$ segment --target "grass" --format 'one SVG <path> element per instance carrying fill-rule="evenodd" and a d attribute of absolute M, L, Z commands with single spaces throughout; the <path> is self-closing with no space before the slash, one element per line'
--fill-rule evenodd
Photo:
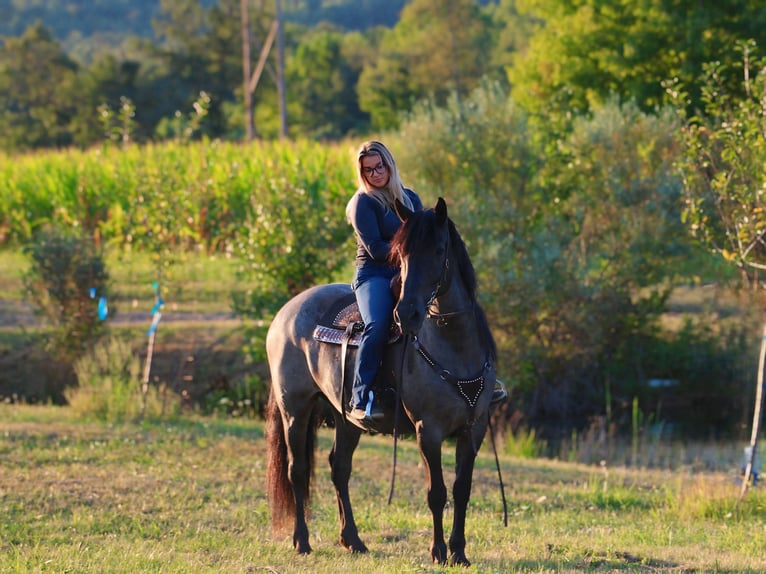
<path fill-rule="evenodd" d="M 225 314 L 231 311 L 231 290 L 246 290 L 249 284 L 237 280 L 234 260 L 221 255 L 211 256 L 198 253 L 185 253 L 164 269 L 160 286 L 166 306 L 165 313 L 214 313 Z M 157 279 L 157 267 L 146 254 L 125 253 L 107 255 L 107 269 L 111 279 L 111 291 L 110 304 L 115 305 L 120 313 L 150 312 L 155 302 L 155 290 L 153 284 Z M 22 277 L 29 264 L 26 258 L 17 250 L 0 250 L 0 302 L 4 302 L 6 309 L 10 312 L 9 303 L 15 306 L 24 301 Z"/>
<path fill-rule="evenodd" d="M 423 469 L 413 440 L 400 441 L 395 496 L 391 506 L 385 504 L 391 477 L 391 437 L 364 437 L 357 453 L 351 487 L 357 521 L 370 554 L 352 556 L 337 545 L 337 510 L 326 461 L 332 438 L 330 429 L 320 429 L 311 529 L 312 555 L 295 556 L 288 535 L 272 535 L 264 487 L 265 445 L 261 421 L 193 418 L 136 425 L 109 426 L 82 422 L 67 408 L 0 405 L 0 568 L 1 572 L 222 573 L 237 572 L 324 573 L 347 572 L 458 572 L 429 563 L 430 515 L 426 505 Z M 766 495 L 758 486 L 737 506 L 738 489 L 731 476 L 719 473 L 640 471 L 500 456 L 508 499 L 509 525 L 503 528 L 500 496 L 492 454 L 487 444 L 478 457 L 467 527 L 468 555 L 474 564 L 470 572 L 762 572 L 766 567 L 762 544 L 766 522 Z M 445 475 L 451 483 L 454 454 L 444 446 Z M 448 531 L 453 512 L 447 508 L 445 523 Z"/>

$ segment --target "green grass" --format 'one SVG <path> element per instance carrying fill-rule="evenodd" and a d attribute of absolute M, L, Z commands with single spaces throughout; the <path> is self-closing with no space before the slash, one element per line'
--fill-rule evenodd
<path fill-rule="evenodd" d="M 162 268 L 162 277 L 158 278 L 158 266 L 149 255 L 141 253 L 108 254 L 106 258 L 107 270 L 110 276 L 111 303 L 120 313 L 149 312 L 155 303 L 154 283 L 158 282 L 162 293 L 166 313 L 228 314 L 232 311 L 232 292 L 244 293 L 253 286 L 237 277 L 237 261 L 222 254 L 178 253 L 177 258 Z M 24 299 L 22 277 L 30 263 L 19 250 L 0 250 L 0 313 L 13 311 Z M 337 281 L 350 281 L 353 273 L 353 264 L 351 256 L 348 268 L 339 271 Z"/>
<path fill-rule="evenodd" d="M 109 302 L 117 307 L 121 313 L 148 312 L 153 308 L 155 293 L 153 283 L 158 281 L 167 308 L 167 312 L 192 313 L 226 313 L 231 311 L 231 294 L 233 290 L 246 290 L 250 285 L 237 280 L 235 262 L 221 255 L 191 254 L 180 254 L 178 259 L 163 268 L 163 276 L 158 279 L 158 268 L 149 255 L 128 253 L 107 255 L 106 261 L 112 295 Z M 24 301 L 22 276 L 30 264 L 20 251 L 10 250 L 0 250 L 0 302 L 17 303 Z"/>
<path fill-rule="evenodd" d="M 192 418 L 140 425 L 110 426 L 81 422 L 66 408 L 1 405 L 0 416 L 0 571 L 5 573 L 52 572 L 168 573 L 293 572 L 331 573 L 344 572 L 455 572 L 464 570 L 434 567 L 429 559 L 431 517 L 426 505 L 422 466 L 413 440 L 400 441 L 394 504 L 386 505 L 391 473 L 391 438 L 365 436 L 357 453 L 351 487 L 357 521 L 369 555 L 350 555 L 337 545 L 337 508 L 325 461 L 333 438 L 330 429 L 320 429 L 311 529 L 312 555 L 295 556 L 288 535 L 272 535 L 264 486 L 265 446 L 261 421 Z M 470 572 L 762 572 L 766 567 L 762 544 L 766 519 L 766 495 L 758 486 L 737 506 L 738 489 L 729 475 L 712 473 L 629 471 L 623 468 L 606 469 L 570 463 L 501 457 L 509 510 L 509 526 L 502 526 L 502 508 L 492 453 L 486 444 L 478 459 L 467 525 L 468 555 L 474 564 Z M 453 478 L 454 453 L 445 445 L 444 464 L 448 482 Z M 453 512 L 449 506 L 446 513 L 447 533 Z"/>

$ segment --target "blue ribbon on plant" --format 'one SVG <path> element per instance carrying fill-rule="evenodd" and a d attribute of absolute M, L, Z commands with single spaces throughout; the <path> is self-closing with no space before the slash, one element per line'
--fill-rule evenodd
<path fill-rule="evenodd" d="M 99 299 L 97 307 L 97 311 L 99 319 L 103 322 L 108 316 L 108 305 L 106 296 L 102 295 Z M 95 299 L 97 292 L 96 287 L 91 287 L 89 290 L 89 294 L 91 299 Z"/>
<path fill-rule="evenodd" d="M 164 305 L 164 302 L 161 296 L 158 282 L 153 282 L 152 285 L 155 291 L 155 303 L 151 311 L 153 318 L 152 322 L 146 336 L 151 336 L 156 330 L 162 315 L 161 310 Z"/>

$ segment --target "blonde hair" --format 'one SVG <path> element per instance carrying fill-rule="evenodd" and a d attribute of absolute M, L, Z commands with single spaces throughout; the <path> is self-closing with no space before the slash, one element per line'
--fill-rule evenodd
<path fill-rule="evenodd" d="M 357 191 L 363 191 L 378 201 L 387 209 L 392 209 L 397 199 L 409 208 L 413 208 L 411 200 L 405 193 L 396 164 L 392 155 L 384 144 L 374 139 L 363 143 L 358 150 L 356 168 L 359 187 Z M 365 176 L 363 170 L 362 159 L 372 155 L 377 155 L 386 167 L 389 175 L 387 185 L 383 188 L 376 188 L 371 185 Z"/>

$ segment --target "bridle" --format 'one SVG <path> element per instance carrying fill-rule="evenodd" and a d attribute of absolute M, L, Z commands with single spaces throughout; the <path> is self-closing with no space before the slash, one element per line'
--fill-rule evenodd
<path fill-rule="evenodd" d="M 450 271 L 449 252 L 446 253 L 442 269 L 442 271 L 426 303 L 426 319 L 436 319 L 436 325 L 440 327 L 446 326 L 449 319 L 467 313 L 474 311 L 474 304 L 472 301 L 469 307 L 453 311 L 444 312 L 434 311 L 433 307 L 438 297 L 446 293 L 450 289 L 452 278 L 452 274 Z"/>

